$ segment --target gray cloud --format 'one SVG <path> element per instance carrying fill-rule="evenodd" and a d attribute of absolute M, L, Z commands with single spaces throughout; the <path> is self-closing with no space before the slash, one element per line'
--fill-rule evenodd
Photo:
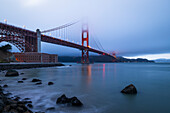
<path fill-rule="evenodd" d="M 3 19 L 7 19 L 9 24 L 20 26 L 26 25 L 28 29 L 34 30 L 35 31 L 38 27 L 42 30 L 55 27 L 84 17 L 88 17 L 89 21 L 90 31 L 91 36 L 93 35 L 94 38 L 98 38 L 103 46 L 108 52 L 115 51 L 120 55 L 130 56 L 137 55 L 149 54 L 164 53 L 170 53 L 170 15 L 169 16 L 170 8 L 169 6 L 170 2 L 169 0 L 92 0 L 53 0 L 35 0 L 32 2 L 30 2 L 34 0 L 1 0 L 0 3 L 1 4 L 0 11 L 0 20 L 2 23 Z M 80 55 L 80 51 L 75 49 L 47 44 L 43 44 L 42 47 L 43 52 L 57 53 L 60 55 Z M 72 32 L 71 40 L 80 40 L 80 33 L 76 31 Z M 90 44 L 96 47 L 92 39 L 90 39 Z"/>

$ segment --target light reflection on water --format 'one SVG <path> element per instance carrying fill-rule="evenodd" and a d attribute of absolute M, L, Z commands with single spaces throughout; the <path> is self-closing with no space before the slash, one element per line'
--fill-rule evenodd
<path fill-rule="evenodd" d="M 44 111 L 48 113 L 58 113 L 62 112 L 71 113 L 82 113 L 86 112 L 91 113 L 114 113 L 123 113 L 127 112 L 134 113 L 169 113 L 170 111 L 169 105 L 170 97 L 170 89 L 169 91 L 170 83 L 170 64 L 139 63 L 118 63 L 114 64 L 103 63 L 85 65 L 77 64 L 72 64 L 72 66 L 57 67 L 17 70 L 21 73 L 22 72 L 26 73 L 18 77 L 6 78 L 2 72 L 0 73 L 1 77 L 1 84 L 7 84 L 10 86 L 6 89 L 14 94 L 19 96 L 22 98 L 31 98 L 34 106 L 33 111 Z M 84 103 L 84 106 L 80 108 L 71 107 L 56 105 L 56 100 L 60 95 L 65 94 L 69 97 L 76 96 Z M 119 92 L 128 84 L 134 83 L 138 90 L 138 94 L 134 96 L 135 95 L 124 95 Z M 38 78 L 42 80 L 43 85 L 36 85 L 30 81 L 34 78 Z M 24 77 L 29 78 L 22 84 L 17 83 L 17 80 L 20 80 Z M 55 111 L 45 111 L 49 107 L 55 107 Z M 50 86 L 47 85 L 49 81 L 54 82 L 54 85 Z"/>

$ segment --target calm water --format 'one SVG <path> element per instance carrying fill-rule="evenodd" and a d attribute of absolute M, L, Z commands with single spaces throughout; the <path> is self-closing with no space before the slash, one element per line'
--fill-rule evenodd
<path fill-rule="evenodd" d="M 1 77 L 1 85 L 8 83 L 9 87 L 5 89 L 22 98 L 31 98 L 34 106 L 33 111 L 44 111 L 48 113 L 170 113 L 170 104 L 169 106 L 170 98 L 170 64 L 139 63 L 115 63 L 109 64 L 95 63 L 97 64 L 86 65 L 76 64 L 72 64 L 72 66 L 56 67 L 32 69 L 27 69 L 17 70 L 20 72 L 24 72 L 25 74 L 12 78 L 6 78 L 3 73 L 0 73 Z M 69 107 L 61 105 L 56 105 L 56 100 L 60 95 L 65 94 L 69 97 L 76 96 L 83 102 L 84 106 L 79 108 L 73 107 Z M 120 93 L 121 89 L 130 84 L 133 83 L 137 87 L 138 93 L 137 95 L 125 95 Z M 38 78 L 42 80 L 43 85 L 35 85 L 35 83 L 30 82 L 34 78 Z M 29 78 L 23 83 L 17 83 L 17 80 L 21 80 L 24 77 Z M 51 111 L 45 111 L 49 107 L 55 107 L 55 110 Z M 54 85 L 50 86 L 46 85 L 50 81 L 54 82 Z"/>

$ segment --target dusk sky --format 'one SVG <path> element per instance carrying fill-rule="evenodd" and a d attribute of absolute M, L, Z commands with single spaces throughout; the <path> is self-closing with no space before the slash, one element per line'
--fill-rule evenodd
<path fill-rule="evenodd" d="M 170 0 L 0 0 L 0 22 L 4 22 L 4 19 L 7 19 L 7 24 L 15 25 L 22 28 L 24 24 L 27 29 L 34 31 L 38 28 L 42 31 L 48 29 L 56 27 L 67 23 L 76 21 L 81 19 L 85 17 L 88 18 L 90 33 L 93 38 L 100 41 L 104 49 L 108 52 L 115 51 L 119 55 L 125 56 L 131 58 L 137 56 L 144 58 L 152 59 L 161 58 L 170 58 Z M 81 52 L 78 50 L 66 47 L 44 43 L 42 43 L 42 52 L 55 53 L 61 55 L 81 55 Z M 70 30 L 70 32 L 78 34 L 73 34 L 75 38 L 72 38 L 72 40 L 77 40 L 81 41 L 80 32 L 75 32 Z M 90 45 L 93 47 L 94 43 L 91 39 Z M 76 31 L 81 31 L 80 27 L 79 30 Z"/>

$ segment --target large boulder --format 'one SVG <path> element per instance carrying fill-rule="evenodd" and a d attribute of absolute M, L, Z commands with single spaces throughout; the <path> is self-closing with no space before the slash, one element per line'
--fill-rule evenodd
<path fill-rule="evenodd" d="M 68 99 L 65 95 L 64 93 L 62 96 L 58 98 L 56 103 L 59 104 L 64 104 L 68 103 Z"/>
<path fill-rule="evenodd" d="M 15 70 L 8 70 L 5 76 L 8 77 L 12 77 L 19 76 L 19 73 Z"/>
<path fill-rule="evenodd" d="M 137 94 L 137 90 L 135 86 L 132 84 L 131 84 L 127 86 L 121 91 L 121 93 L 130 94 Z"/>
<path fill-rule="evenodd" d="M 69 99 L 71 104 L 73 105 L 71 106 L 82 106 L 83 105 L 80 100 L 77 99 L 77 97 L 73 97 Z"/>
<path fill-rule="evenodd" d="M 57 99 L 56 104 L 65 104 L 75 106 L 82 106 L 83 105 L 81 101 L 76 98 L 78 97 L 67 98 L 64 93 L 62 96 Z"/>

